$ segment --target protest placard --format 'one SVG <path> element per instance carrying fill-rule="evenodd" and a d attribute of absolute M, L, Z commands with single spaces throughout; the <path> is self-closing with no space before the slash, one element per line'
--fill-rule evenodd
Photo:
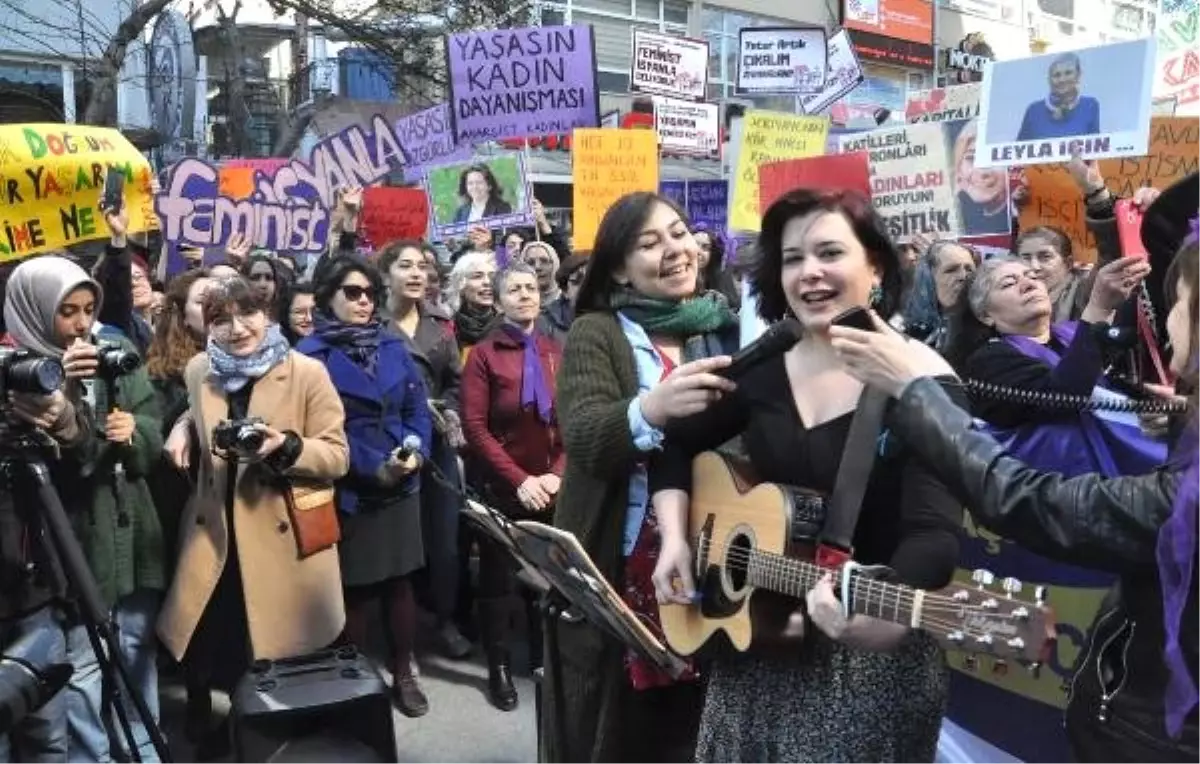
<path fill-rule="evenodd" d="M 752 233 L 759 230 L 761 221 L 759 207 L 759 185 L 758 168 L 763 164 L 775 161 L 821 155 L 824 151 L 829 122 L 827 118 L 795 115 L 755 110 L 748 110 L 743 117 L 742 138 L 738 151 L 738 160 L 733 179 L 733 190 L 730 205 L 730 226 L 732 231 Z"/>
<path fill-rule="evenodd" d="M 978 82 L 953 86 L 908 92 L 905 113 L 907 123 L 951 121 L 973 119 L 979 117 L 981 86 Z"/>
<path fill-rule="evenodd" d="M 153 209 L 149 206 L 151 170 L 146 158 L 118 131 L 110 128 L 60 124 L 14 124 L 0 126 L 0 192 L 6 210 L 0 233 L 0 261 L 13 261 L 33 254 L 110 236 L 98 208 L 109 168 L 118 168 L 124 177 L 123 199 L 130 216 L 129 231 L 145 231 L 154 227 Z"/>
<path fill-rule="evenodd" d="M 1164 7 L 1155 26 L 1155 34 L 1158 48 L 1153 90 L 1156 99 L 1173 102 L 1172 115 L 1200 115 L 1200 55 L 1197 51 L 1198 14 L 1200 6 L 1195 0 L 1190 0 L 1170 10 Z"/>
<path fill-rule="evenodd" d="M 601 219 L 611 205 L 623 195 L 637 191 L 656 191 L 659 184 L 659 173 L 657 136 L 649 130 L 575 129 L 572 142 L 573 150 L 572 176 L 573 182 L 573 238 L 575 251 L 591 251 Z"/>
<path fill-rule="evenodd" d="M 827 38 L 827 71 L 825 84 L 818 93 L 801 97 L 802 111 L 806 114 L 816 114 L 821 112 L 863 83 L 864 75 L 854 49 L 845 30 L 840 30 Z"/>
<path fill-rule="evenodd" d="M 924 123 L 898 128 L 889 128 L 841 138 L 842 152 L 868 152 L 871 178 L 871 197 L 873 205 L 885 222 L 889 235 L 896 241 L 907 242 L 917 233 L 932 237 L 955 238 L 961 234 L 944 129 L 940 123 Z"/>
<path fill-rule="evenodd" d="M 405 173 L 405 182 L 416 183 L 421 181 L 427 168 L 436 165 L 469 160 L 473 153 L 471 147 L 461 147 L 455 142 L 450 109 L 447 104 L 440 104 L 401 118 L 396 122 L 395 131 L 405 153 L 406 162 Z"/>
<path fill-rule="evenodd" d="M 949 152 L 949 169 L 958 212 L 959 237 L 999 235 L 1011 233 L 1012 219 L 1009 172 L 1006 167 L 981 168 L 977 162 L 978 120 L 940 121 Z"/>
<path fill-rule="evenodd" d="M 427 235 L 429 226 L 428 196 L 422 188 L 371 187 L 364 190 L 360 226 L 363 239 L 373 248 L 377 250 L 392 241 L 423 239 Z"/>
<path fill-rule="evenodd" d="M 728 212 L 728 183 L 723 180 L 694 180 L 687 182 L 686 208 L 690 221 L 694 227 L 702 226 L 711 231 L 724 231 Z"/>
<path fill-rule="evenodd" d="M 829 61 L 824 27 L 744 27 L 739 32 L 738 51 L 737 90 L 738 94 L 818 94 L 825 88 Z"/>
<path fill-rule="evenodd" d="M 686 209 L 687 201 L 687 181 L 683 180 L 661 180 L 659 186 L 659 193 L 674 202 L 682 209 Z"/>
<path fill-rule="evenodd" d="M 1193 117 L 1154 117 L 1151 125 L 1149 150 L 1145 156 L 1106 160 L 1099 162 L 1099 168 L 1111 193 L 1128 199 L 1140 187 L 1149 186 L 1162 190 L 1197 170 L 1200 163 L 1200 126 Z M 1082 262 L 1094 262 L 1096 255 L 1096 244 L 1085 223 L 1086 207 L 1080 191 L 1063 165 L 1046 165 L 1025 168 L 1029 186 L 1028 201 L 1020 208 L 1020 229 L 1028 229 L 1038 225 L 1047 225 L 1061 228 L 1072 241 L 1076 259 Z"/>
<path fill-rule="evenodd" d="M 980 167 L 1009 166 L 1066 162 L 1077 151 L 1085 160 L 1145 154 L 1148 139 L 1154 58 L 1153 40 L 1143 39 L 1066 52 L 989 63 L 982 83 L 980 144 L 977 162 Z"/>
<path fill-rule="evenodd" d="M 250 167 L 235 167 L 221 166 L 218 171 L 218 190 L 220 194 L 237 200 L 247 199 L 253 193 L 257 171 Z"/>
<path fill-rule="evenodd" d="M 646 93 L 693 101 L 704 101 L 707 93 L 708 61 L 708 42 L 651 32 L 635 27 L 633 31 L 633 55 L 631 63 L 630 91 L 634 93 Z"/>
<path fill-rule="evenodd" d="M 447 66 L 450 77 L 450 106 L 456 144 L 470 146 L 503 139 L 568 133 L 576 127 L 593 127 L 599 124 L 599 92 L 596 86 L 594 39 L 591 26 L 551 26 L 496 30 L 484 30 L 451 34 L 446 39 Z"/>
<path fill-rule="evenodd" d="M 274 175 L 277 170 L 287 165 L 290 160 L 287 158 L 275 157 L 265 158 L 234 158 L 222 160 L 219 165 L 223 168 L 243 168 L 256 170 L 269 177 Z"/>
<path fill-rule="evenodd" d="M 666 153 L 686 154 L 701 157 L 714 157 L 718 154 L 720 145 L 720 127 L 719 108 L 717 104 L 689 102 L 657 96 L 654 100 L 655 112 L 655 129 L 659 136 L 661 148 Z"/>
<path fill-rule="evenodd" d="M 373 117 L 369 133 L 356 124 L 315 144 L 308 162 L 293 158 L 269 176 L 256 169 L 252 195 L 240 200 L 221 193 L 218 168 L 195 158 L 184 159 L 172 167 L 154 204 L 167 242 L 205 247 L 223 245 L 234 232 L 249 236 L 255 248 L 301 252 L 319 252 L 327 246 L 330 214 L 339 188 L 351 186 L 368 187 L 404 165 L 403 151 L 392 128 L 382 116 Z"/>
<path fill-rule="evenodd" d="M 866 198 L 871 198 L 868 158 L 865 152 L 850 153 L 789 160 L 764 164 L 759 168 L 760 198 L 760 214 L 764 215 L 771 204 L 785 194 L 795 189 L 826 190 L 851 190 L 860 193 Z"/>
<path fill-rule="evenodd" d="M 494 229 L 531 224 L 532 189 L 527 179 L 523 155 L 514 153 L 472 158 L 466 161 L 429 168 L 426 174 L 426 187 L 435 235 L 439 238 L 456 237 L 466 233 L 472 226 L 479 225 Z"/>

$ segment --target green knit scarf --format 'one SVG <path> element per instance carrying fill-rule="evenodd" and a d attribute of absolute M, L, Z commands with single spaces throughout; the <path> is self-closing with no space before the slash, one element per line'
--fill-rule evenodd
<path fill-rule="evenodd" d="M 648 335 L 660 335 L 684 338 L 713 333 L 738 324 L 738 318 L 719 297 L 711 292 L 681 301 L 665 300 L 647 297 L 625 287 L 616 291 L 610 298 L 611 307 L 642 327 Z"/>

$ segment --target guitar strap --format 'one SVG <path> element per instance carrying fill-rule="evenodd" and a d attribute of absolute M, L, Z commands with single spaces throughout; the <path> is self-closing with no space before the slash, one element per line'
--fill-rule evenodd
<path fill-rule="evenodd" d="M 869 478 L 875 461 L 888 395 L 870 387 L 865 386 L 853 416 L 833 490 L 828 502 L 826 518 L 818 538 L 815 562 L 822 567 L 837 569 L 850 560 L 853 552 L 853 538 Z"/>

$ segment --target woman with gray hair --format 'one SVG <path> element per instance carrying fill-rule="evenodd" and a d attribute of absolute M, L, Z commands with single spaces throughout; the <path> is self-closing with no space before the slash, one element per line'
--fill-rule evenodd
<path fill-rule="evenodd" d="M 464 368 L 461 390 L 463 427 L 468 445 L 467 481 L 492 505 L 513 519 L 534 519 L 549 523 L 565 463 L 555 403 L 555 378 L 563 357 L 560 343 L 538 330 L 540 292 L 536 270 L 518 261 L 495 276 L 494 289 L 504 321 L 476 345 Z M 504 604 L 512 588 L 511 566 L 504 550 L 480 537 L 480 617 L 489 670 L 488 697 L 496 707 L 507 712 L 517 707 L 518 699 L 511 678 L 507 645 L 507 613 Z M 526 607 L 531 638 L 530 654 L 534 665 L 541 665 L 541 631 L 533 601 L 527 598 Z"/>
<path fill-rule="evenodd" d="M 977 255 L 968 247 L 951 240 L 934 240 L 917 262 L 912 285 L 903 310 L 903 328 L 906 334 L 927 344 L 940 352 L 944 352 L 948 336 L 949 314 L 958 299 L 963 287 L 971 277 L 979 263 Z"/>
<path fill-rule="evenodd" d="M 462 361 L 465 365 L 470 349 L 498 325 L 500 318 L 495 306 L 495 295 L 492 284 L 497 268 L 494 252 L 470 252 L 459 259 L 454 265 L 449 276 L 446 292 L 446 303 L 453 312 L 453 323 Z"/>

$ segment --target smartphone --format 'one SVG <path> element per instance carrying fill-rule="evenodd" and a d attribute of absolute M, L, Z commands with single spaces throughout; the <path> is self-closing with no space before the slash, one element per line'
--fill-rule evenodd
<path fill-rule="evenodd" d="M 876 327 L 868 310 L 862 307 L 857 306 L 844 311 L 832 319 L 832 325 L 848 327 L 864 331 L 876 331 Z"/>
<path fill-rule="evenodd" d="M 1114 206 L 1114 212 L 1116 219 L 1120 246 L 1124 257 L 1148 258 L 1148 253 L 1141 239 L 1140 233 L 1143 217 L 1141 209 L 1128 199 L 1120 199 Z"/>
<path fill-rule="evenodd" d="M 110 167 L 106 176 L 102 198 L 105 211 L 112 213 L 119 212 L 123 204 L 123 192 L 125 177 L 121 170 L 115 167 Z"/>

